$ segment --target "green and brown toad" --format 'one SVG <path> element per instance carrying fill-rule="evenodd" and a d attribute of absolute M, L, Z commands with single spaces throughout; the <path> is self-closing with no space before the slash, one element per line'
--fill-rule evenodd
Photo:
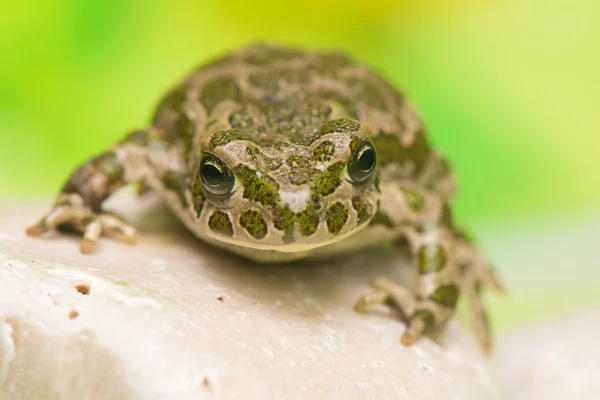
<path fill-rule="evenodd" d="M 63 226 L 82 232 L 81 252 L 90 253 L 101 235 L 133 242 L 136 231 L 114 215 L 102 212 L 102 204 L 113 192 L 129 183 L 138 183 L 159 193 L 174 212 L 196 236 L 212 244 L 259 262 L 283 262 L 309 257 L 321 257 L 407 238 L 418 273 L 412 290 L 381 277 L 372 280 L 372 292 L 361 297 L 355 307 L 359 312 L 378 302 L 397 306 L 408 323 L 401 342 L 410 346 L 422 333 L 441 328 L 453 314 L 460 292 L 469 298 L 475 317 L 475 329 L 484 350 L 492 345 L 480 294 L 481 284 L 501 288 L 477 249 L 455 226 L 448 206 L 455 187 L 447 162 L 430 147 L 421 120 L 402 95 L 377 74 L 344 54 L 257 45 L 238 50 L 191 73 L 160 102 L 150 127 L 130 133 L 124 140 L 77 169 L 68 180 L 50 213 L 26 231 L 34 237 Z"/>

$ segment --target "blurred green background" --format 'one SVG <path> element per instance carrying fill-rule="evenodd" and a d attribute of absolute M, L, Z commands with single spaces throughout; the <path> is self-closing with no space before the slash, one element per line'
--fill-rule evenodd
<path fill-rule="evenodd" d="M 190 69 L 213 56 L 258 39 L 307 46 L 344 48 L 374 67 L 403 89 L 417 106 L 430 129 L 433 142 L 452 159 L 463 187 L 457 202 L 458 213 L 468 219 L 509 215 L 514 213 L 589 206 L 600 199 L 598 105 L 600 82 L 600 4 L 594 0 L 444 1 L 401 2 L 388 0 L 354 1 L 313 0 L 297 2 L 258 1 L 172 2 L 133 0 L 56 0 L 5 4 L 0 20 L 0 137 L 0 194 L 53 194 L 75 165 L 119 139 L 127 130 L 146 125 L 161 94 Z"/>
<path fill-rule="evenodd" d="M 536 215 L 591 215 L 600 206 L 600 131 L 598 122 L 600 93 L 600 4 L 595 0 L 441 0 L 403 1 L 381 0 L 228 1 L 58 0 L 5 3 L 0 16 L 0 196 L 53 195 L 74 167 L 120 138 L 128 130 L 146 125 L 160 96 L 192 67 L 230 49 L 258 40 L 326 48 L 344 48 L 382 73 L 406 93 L 420 111 L 429 128 L 432 141 L 449 157 L 459 177 L 462 189 L 456 201 L 457 214 L 466 224 L 502 223 Z"/>

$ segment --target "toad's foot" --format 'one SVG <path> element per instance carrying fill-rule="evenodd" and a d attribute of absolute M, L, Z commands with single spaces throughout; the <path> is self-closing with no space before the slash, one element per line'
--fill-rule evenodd
<path fill-rule="evenodd" d="M 93 251 L 98 240 L 102 235 L 116 239 L 131 244 L 135 243 L 136 235 L 136 229 L 121 220 L 121 218 L 112 214 L 103 212 L 95 213 L 83 204 L 80 196 L 76 194 L 62 195 L 59 200 L 48 214 L 35 224 L 26 229 L 26 234 L 33 236 L 40 236 L 47 232 L 64 228 L 68 228 L 84 234 L 80 246 L 81 253 L 88 254 Z"/>
<path fill-rule="evenodd" d="M 402 317 L 407 323 L 407 327 L 401 339 L 401 343 L 405 346 L 410 346 L 424 333 L 437 328 L 435 321 L 446 321 L 452 312 L 452 309 L 441 305 L 432 299 L 419 299 L 408 289 L 386 278 L 378 277 L 369 282 L 373 289 L 370 293 L 360 297 L 354 307 L 355 311 L 359 312 L 363 312 L 372 305 L 377 304 L 385 304 L 398 309 L 401 313 Z M 459 294 L 454 294 L 448 293 L 449 297 L 455 297 Z M 447 300 L 454 302 L 455 298 Z"/>
<path fill-rule="evenodd" d="M 452 290 L 452 286 L 442 286 L 435 291 L 433 296 L 423 299 L 415 295 L 411 290 L 383 277 L 379 277 L 372 280 L 370 284 L 373 289 L 370 293 L 361 296 L 353 308 L 358 312 L 364 312 L 371 306 L 377 304 L 384 304 L 399 310 L 403 319 L 407 322 L 407 328 L 401 339 L 401 343 L 406 346 L 412 345 L 423 333 L 432 332 L 442 327 L 451 315 L 458 298 L 458 291 Z M 474 328 L 478 340 L 484 353 L 489 355 L 492 350 L 491 330 L 485 309 L 481 292 L 482 286 L 491 287 L 501 293 L 505 293 L 504 288 L 494 275 L 491 269 L 484 263 L 473 263 L 464 266 L 460 291 L 469 301 L 472 312 Z"/>
<path fill-rule="evenodd" d="M 491 328 L 489 324 L 487 314 L 483 303 L 482 288 L 493 288 L 497 293 L 506 294 L 505 288 L 495 275 L 492 267 L 474 245 L 462 233 L 457 237 L 456 246 L 456 257 L 461 270 L 460 287 L 461 293 L 467 298 L 471 308 L 473 319 L 473 325 L 475 333 L 484 353 L 490 354 L 492 350 L 492 345 Z"/>

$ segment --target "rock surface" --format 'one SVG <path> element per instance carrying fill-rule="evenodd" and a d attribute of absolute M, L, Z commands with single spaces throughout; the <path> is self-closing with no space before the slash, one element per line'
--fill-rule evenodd
<path fill-rule="evenodd" d="M 502 338 L 497 345 L 493 363 L 493 371 L 504 399 L 530 399 L 559 400 L 566 399 L 591 400 L 599 398 L 600 384 L 598 377 L 600 370 L 600 308 L 581 311 L 523 328 Z"/>
<path fill-rule="evenodd" d="M 366 288 L 369 278 L 382 274 L 407 283 L 412 276 L 405 251 L 393 249 L 363 252 L 336 262 L 265 266 L 251 263 L 211 248 L 194 238 L 169 217 L 149 207 L 133 206 L 127 195 L 118 201 L 116 210 L 135 209 L 140 234 L 136 247 L 102 239 L 94 255 L 79 255 L 77 236 L 51 236 L 44 239 L 25 238 L 23 229 L 46 211 L 49 202 L 26 204 L 6 202 L 0 206 L 0 399 L 8 399 L 247 399 L 493 399 L 499 396 L 473 337 L 452 323 L 436 343 L 427 337 L 408 349 L 398 343 L 405 326 L 384 310 L 366 315 L 352 312 L 353 303 Z"/>

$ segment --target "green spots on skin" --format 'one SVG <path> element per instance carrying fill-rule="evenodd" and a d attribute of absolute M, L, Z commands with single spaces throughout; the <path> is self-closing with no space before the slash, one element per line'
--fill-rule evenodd
<path fill-rule="evenodd" d="M 362 140 L 358 138 L 355 138 L 351 140 L 349 147 L 352 155 L 354 156 L 356 153 L 356 152 L 362 143 Z"/>
<path fill-rule="evenodd" d="M 311 163 L 311 161 L 309 158 L 296 155 L 291 155 L 286 161 L 287 164 L 292 168 L 301 168 Z"/>
<path fill-rule="evenodd" d="M 421 319 L 424 323 L 425 324 L 425 328 L 430 328 L 434 326 L 435 324 L 435 318 L 434 314 L 430 311 L 425 309 L 420 309 L 415 311 L 411 317 L 411 319 L 415 319 L 417 318 Z"/>
<path fill-rule="evenodd" d="M 471 238 L 467 237 L 463 231 L 459 231 L 454 228 L 452 221 L 452 212 L 449 204 L 444 202 L 441 215 L 439 219 L 439 225 L 450 229 L 456 234 L 460 234 L 463 238 L 469 242 L 471 242 Z"/>
<path fill-rule="evenodd" d="M 290 84 L 299 84 L 308 83 L 311 77 L 307 69 L 290 69 L 288 70 L 282 70 L 278 72 L 279 77 Z"/>
<path fill-rule="evenodd" d="M 340 107 L 352 118 L 357 118 L 358 115 L 355 102 L 350 98 L 336 91 L 332 90 L 326 90 L 320 93 L 320 97 L 325 100 L 327 100 L 336 104 Z"/>
<path fill-rule="evenodd" d="M 291 105 L 285 102 L 274 102 L 272 103 L 261 104 L 261 111 L 265 114 L 268 124 L 272 126 L 278 126 L 290 123 L 296 115 Z"/>
<path fill-rule="evenodd" d="M 274 226 L 277 230 L 285 232 L 283 239 L 284 243 L 289 243 L 293 242 L 293 231 L 294 227 L 295 215 L 292 211 L 284 207 L 278 206 L 273 210 L 272 215 Z"/>
<path fill-rule="evenodd" d="M 283 160 L 279 159 L 277 159 L 267 158 L 267 166 L 270 171 L 273 171 L 279 169 L 283 164 Z"/>
<path fill-rule="evenodd" d="M 264 157 L 261 152 L 256 146 L 251 145 L 246 147 L 246 154 L 248 154 L 252 160 L 256 160 L 255 161 L 262 157 Z"/>
<path fill-rule="evenodd" d="M 288 137 L 291 142 L 299 145 L 308 146 L 318 139 L 321 135 L 319 128 L 324 124 L 331 112 L 331 108 L 327 105 L 320 102 L 310 100 L 299 107 L 293 104 L 286 105 L 292 113 L 292 117 L 289 121 L 278 128 L 278 133 Z"/>
<path fill-rule="evenodd" d="M 203 208 L 206 199 L 201 189 L 200 176 L 194 182 L 192 189 L 192 195 L 194 208 L 196 212 L 197 217 L 200 218 Z"/>
<path fill-rule="evenodd" d="M 233 236 L 233 227 L 228 214 L 220 211 L 216 211 L 210 216 L 209 221 L 209 225 L 210 229 L 218 233 L 228 236 Z"/>
<path fill-rule="evenodd" d="M 302 185 L 307 183 L 319 172 L 315 170 L 313 161 L 309 158 L 296 155 L 292 155 L 286 160 L 286 164 L 290 167 L 290 171 L 288 177 L 290 183 L 294 185 Z"/>
<path fill-rule="evenodd" d="M 235 174 L 240 180 L 244 188 L 243 197 L 252 201 L 254 201 L 271 208 L 275 207 L 279 201 L 279 186 L 275 180 L 268 176 L 263 176 L 259 177 L 256 172 L 244 165 L 241 165 L 235 168 Z"/>
<path fill-rule="evenodd" d="M 188 159 L 191 150 L 194 130 L 194 125 L 192 121 L 183 113 L 181 113 L 178 118 L 175 127 L 177 137 L 181 139 L 184 147 L 184 152 L 186 160 Z"/>
<path fill-rule="evenodd" d="M 182 183 L 179 176 L 175 171 L 168 171 L 164 174 L 163 179 L 163 183 L 166 188 L 173 191 L 179 191 L 183 185 L 183 181 Z"/>
<path fill-rule="evenodd" d="M 185 197 L 186 177 L 184 174 L 178 173 L 174 171 L 167 171 L 163 177 L 163 184 L 167 189 L 177 193 L 181 201 L 183 207 L 187 207 L 187 202 Z"/>
<path fill-rule="evenodd" d="M 411 189 L 402 187 L 401 190 L 404 194 L 405 199 L 407 204 L 412 211 L 417 212 L 422 210 L 425 202 L 423 196 L 415 191 Z"/>
<path fill-rule="evenodd" d="M 321 53 L 323 54 L 318 54 L 314 62 L 314 68 L 322 75 L 326 77 L 337 77 L 339 70 L 344 67 L 352 64 L 353 62 L 347 55 L 339 53 Z"/>
<path fill-rule="evenodd" d="M 283 100 L 264 102 L 260 105 L 260 110 L 263 112 L 266 119 L 266 131 L 273 132 L 278 135 L 285 136 L 291 143 L 308 146 L 320 137 L 319 129 L 327 119 L 331 111 L 330 107 L 320 101 L 310 100 L 287 99 Z"/>
<path fill-rule="evenodd" d="M 310 80 L 310 76 L 307 70 L 301 69 L 299 70 L 285 70 L 273 71 L 256 74 L 249 76 L 250 83 L 256 87 L 270 91 L 276 91 L 281 83 L 285 82 L 289 84 L 295 84 L 306 83 Z"/>
<path fill-rule="evenodd" d="M 270 172 L 279 168 L 280 168 L 284 160 L 271 158 L 263 154 L 257 146 L 251 145 L 246 147 L 246 154 L 253 160 L 257 162 L 260 162 L 260 160 L 264 160 Z"/>
<path fill-rule="evenodd" d="M 321 128 L 318 135 L 323 135 L 333 133 L 345 133 L 349 134 L 357 132 L 360 129 L 361 125 L 359 122 L 352 119 L 346 118 L 340 118 L 342 119 L 335 120 L 328 123 Z"/>
<path fill-rule="evenodd" d="M 378 170 L 375 176 L 374 182 L 374 186 L 377 192 L 380 193 L 381 193 L 380 184 L 380 175 Z"/>
<path fill-rule="evenodd" d="M 448 285 L 442 286 L 435 290 L 435 292 L 429 298 L 439 304 L 449 308 L 454 308 L 457 302 L 459 294 L 459 290 L 453 283 Z"/>
<path fill-rule="evenodd" d="M 260 154 L 260 150 L 255 146 L 250 146 L 246 147 L 246 153 L 252 157 L 257 156 Z"/>
<path fill-rule="evenodd" d="M 414 164 L 414 172 L 417 173 L 421 171 L 430 153 L 430 149 L 423 132 L 418 132 L 415 140 L 410 147 L 406 148 L 402 146 L 397 135 L 393 134 L 381 134 L 371 138 L 376 148 L 378 156 L 378 161 L 381 166 L 393 162 L 399 162 L 412 161 Z"/>
<path fill-rule="evenodd" d="M 266 137 L 260 137 L 254 139 L 255 143 L 256 143 L 262 147 L 269 148 L 277 148 L 275 149 L 281 150 L 289 145 L 285 142 L 277 139 Z"/>
<path fill-rule="evenodd" d="M 309 103 L 306 110 L 306 114 L 313 118 L 324 121 L 328 118 L 332 111 L 331 107 L 326 104 L 320 102 L 316 103 Z"/>
<path fill-rule="evenodd" d="M 309 128 L 310 124 L 305 115 L 301 112 L 292 104 L 288 102 L 279 102 L 275 103 L 269 103 L 261 107 L 266 117 L 267 122 L 271 130 L 275 130 L 276 134 L 285 136 L 293 143 L 307 146 L 316 139 L 316 132 L 311 132 Z"/>
<path fill-rule="evenodd" d="M 97 170 L 104 174 L 108 179 L 110 184 L 118 183 L 122 180 L 124 175 L 124 171 L 123 167 L 116 154 L 112 152 L 106 152 L 93 160 L 93 164 Z"/>
<path fill-rule="evenodd" d="M 317 146 L 313 151 L 312 155 L 315 160 L 321 162 L 329 161 L 333 156 L 335 152 L 335 144 L 330 141 L 324 141 Z"/>
<path fill-rule="evenodd" d="M 292 127 L 293 128 L 280 131 L 283 135 L 287 136 L 292 143 L 297 144 L 304 146 L 308 146 L 318 138 L 317 134 L 312 134 L 305 132 L 300 129 L 296 129 Z"/>
<path fill-rule="evenodd" d="M 298 222 L 301 234 L 304 236 L 309 236 L 315 233 L 318 227 L 320 220 L 320 216 L 318 212 L 317 207 L 313 204 L 309 204 L 305 210 L 296 214 L 296 218 Z"/>
<path fill-rule="evenodd" d="M 223 131 L 219 131 L 213 134 L 210 139 L 209 146 L 211 149 L 228 144 L 232 141 L 244 140 L 254 142 L 253 138 L 250 136 L 240 132 L 235 129 L 231 129 Z"/>
<path fill-rule="evenodd" d="M 315 128 L 323 121 L 315 119 L 301 110 L 297 109 L 292 104 L 281 102 L 263 107 L 267 120 L 269 126 L 279 135 L 287 137 L 290 142 L 304 146 L 308 146 L 318 138 L 318 132 Z"/>
<path fill-rule="evenodd" d="M 300 231 L 303 236 L 309 236 L 315 233 L 318 227 L 320 220 L 319 206 L 314 202 L 308 205 L 306 209 L 296 214 L 288 209 L 279 205 L 280 200 L 279 193 L 279 186 L 275 180 L 268 176 L 263 176 L 259 177 L 256 172 L 243 164 L 235 168 L 235 175 L 237 176 L 244 188 L 243 197 L 249 200 L 254 201 L 272 209 L 272 214 L 274 226 L 277 230 L 284 232 L 284 241 L 287 243 L 293 241 L 294 220 L 298 222 Z M 340 178 L 344 165 L 340 162 L 329 167 L 327 171 L 319 176 L 315 182 L 314 191 L 318 200 L 319 194 L 324 195 L 332 193 L 340 183 Z"/>
<path fill-rule="evenodd" d="M 341 202 L 336 202 L 329 207 L 326 213 L 325 218 L 329 232 L 333 234 L 339 233 L 346 223 L 348 218 L 348 210 Z"/>
<path fill-rule="evenodd" d="M 346 82 L 354 92 L 356 98 L 370 106 L 377 109 L 382 110 L 386 110 L 386 103 L 384 99 L 381 94 L 380 90 L 374 85 L 370 82 L 363 79 L 348 79 Z"/>
<path fill-rule="evenodd" d="M 168 93 L 161 101 L 159 105 L 158 110 L 159 110 L 165 107 L 169 108 L 173 110 L 180 110 L 181 105 L 183 104 L 186 99 L 187 94 L 189 90 L 189 84 L 183 84 Z"/>
<path fill-rule="evenodd" d="M 240 89 L 232 78 L 220 78 L 206 84 L 202 89 L 202 92 L 200 97 L 200 101 L 206 109 L 207 114 L 210 114 L 213 108 L 219 103 L 225 100 L 229 100 L 240 101 L 241 97 Z"/>
<path fill-rule="evenodd" d="M 391 229 L 395 226 L 389 215 L 381 211 L 377 211 L 371 221 L 372 226 L 373 225 L 381 225 Z"/>
<path fill-rule="evenodd" d="M 240 215 L 239 222 L 242 227 L 253 237 L 256 239 L 262 239 L 266 236 L 267 232 L 267 225 L 261 215 L 259 211 L 255 210 L 246 210 Z"/>
<path fill-rule="evenodd" d="M 311 190 L 312 194 L 318 197 L 326 196 L 332 194 L 341 183 L 341 176 L 345 166 L 343 162 L 338 162 L 329 166 L 327 170 L 316 178 L 311 186 Z"/>
<path fill-rule="evenodd" d="M 352 200 L 352 205 L 357 214 L 358 223 L 359 225 L 367 221 L 368 220 L 370 215 L 369 210 L 368 203 L 364 202 L 360 197 L 353 197 Z"/>
<path fill-rule="evenodd" d="M 444 250 L 438 245 L 423 245 L 420 249 L 418 254 L 419 262 L 419 270 L 420 274 L 426 274 L 440 271 L 444 268 L 446 260 L 446 254 Z"/>
<path fill-rule="evenodd" d="M 264 162 L 267 166 L 270 172 L 277 169 L 283 164 L 283 160 L 279 160 L 273 159 L 263 154 L 257 146 L 251 145 L 246 147 L 246 154 L 254 161 L 258 163 Z"/>
<path fill-rule="evenodd" d="M 162 129 L 166 134 L 165 140 L 169 143 L 173 143 L 180 138 L 179 132 L 186 130 L 181 127 L 186 123 L 180 119 L 185 118 L 182 109 L 182 105 L 186 100 L 187 94 L 189 90 L 189 84 L 183 84 L 169 92 L 161 101 L 155 113 L 153 120 L 152 125 Z M 165 119 L 164 117 L 164 111 L 168 111 L 168 115 L 177 114 L 177 120 L 173 122 L 171 118 Z"/>
<path fill-rule="evenodd" d="M 262 89 L 269 91 L 274 91 L 278 89 L 279 85 L 280 78 L 277 73 L 271 72 L 266 73 L 262 73 L 250 75 L 248 79 L 251 84 L 256 87 Z"/>
<path fill-rule="evenodd" d="M 235 113 L 231 114 L 229 118 L 229 122 L 234 129 L 245 129 L 250 128 L 254 125 L 254 121 L 246 108 L 242 109 L 242 110 Z"/>
<path fill-rule="evenodd" d="M 182 105 L 185 101 L 189 89 L 189 85 L 185 84 L 176 88 L 172 91 L 161 101 L 154 118 L 153 125 L 163 129 L 166 134 L 165 140 L 170 143 L 173 143 L 177 140 L 181 140 L 184 146 L 185 157 L 187 158 L 191 149 L 192 138 L 194 131 L 194 124 L 182 110 Z M 178 115 L 173 127 L 170 122 L 166 125 L 160 123 L 161 110 L 166 108 L 170 109 L 172 114 L 174 112 Z"/>

